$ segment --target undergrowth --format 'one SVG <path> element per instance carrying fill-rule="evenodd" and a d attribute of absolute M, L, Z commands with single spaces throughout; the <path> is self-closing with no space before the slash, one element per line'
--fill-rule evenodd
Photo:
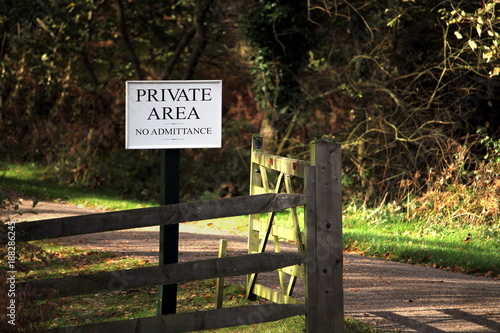
<path fill-rule="evenodd" d="M 492 139 L 480 130 L 469 144 L 459 144 L 450 141 L 445 148 L 454 158 L 443 159 L 441 165 L 427 174 L 425 179 L 417 172 L 412 176 L 400 182 L 400 192 L 397 200 L 387 203 L 383 201 L 378 207 L 367 210 L 366 206 L 353 204 L 345 208 L 344 239 L 346 248 L 367 255 L 405 262 L 422 264 L 466 273 L 497 277 L 500 275 L 500 178 L 500 141 Z M 473 151 L 483 151 L 483 158 L 479 159 Z"/>
<path fill-rule="evenodd" d="M 440 167 L 428 173 L 427 179 L 423 179 L 418 172 L 411 177 L 400 182 L 400 202 L 407 213 L 405 218 L 423 220 L 430 225 L 436 224 L 459 228 L 471 226 L 492 226 L 499 225 L 500 211 L 500 160 L 500 140 L 494 140 L 480 131 L 477 136 L 470 144 L 459 144 L 449 141 L 446 150 L 452 153 L 453 159 L 443 159 Z M 483 158 L 479 159 L 473 150 L 483 150 Z"/>

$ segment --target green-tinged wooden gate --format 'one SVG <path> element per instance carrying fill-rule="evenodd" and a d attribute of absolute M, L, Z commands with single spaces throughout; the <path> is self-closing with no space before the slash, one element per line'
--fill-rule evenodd
<path fill-rule="evenodd" d="M 292 296 L 297 279 L 305 279 L 307 312 L 307 332 L 343 332 L 343 295 L 342 278 L 343 260 L 341 198 L 342 194 L 341 183 L 341 161 L 340 146 L 325 139 L 311 146 L 311 162 L 263 153 L 261 149 L 263 145 L 262 136 L 254 135 L 252 142 L 250 177 L 250 194 L 255 195 L 267 193 L 285 193 L 289 195 L 295 193 L 293 183 L 306 197 L 305 214 L 299 214 L 296 206 L 289 209 L 293 227 L 286 227 L 276 222 L 276 211 L 265 214 L 253 214 L 249 216 L 248 254 L 265 253 L 266 247 L 272 237 L 275 252 L 281 252 L 280 241 L 294 242 L 298 254 L 306 255 L 306 263 L 277 269 L 280 288 L 279 292 L 259 283 L 258 273 L 247 275 L 246 294 L 249 299 L 259 296 L 280 304 L 301 304 L 305 302 Z"/>
<path fill-rule="evenodd" d="M 28 286 L 56 294 L 60 297 L 98 293 L 142 287 L 242 275 L 247 275 L 247 296 L 251 298 L 257 296 L 268 298 L 275 303 L 157 316 L 46 330 L 50 332 L 187 332 L 267 322 L 303 314 L 307 316 L 307 332 L 343 332 L 342 246 L 341 233 L 341 174 L 340 145 L 322 140 L 311 146 L 313 159 L 308 162 L 265 154 L 260 149 L 262 138 L 254 135 L 252 145 L 251 192 L 249 196 L 160 206 L 156 207 L 20 223 L 16 223 L 16 241 L 28 241 L 158 225 L 167 225 L 234 216 L 249 215 L 249 254 L 239 256 L 131 269 L 52 279 L 31 281 L 18 286 L 20 290 Z M 297 251 L 289 253 L 265 253 L 267 243 L 271 236 L 277 250 L 281 239 L 288 239 L 296 243 Z M 277 292 L 259 283 L 259 273 L 268 272 L 278 270 L 281 289 Z M 275 223 L 276 211 L 291 209 L 293 228 L 287 230 Z M 294 298 L 292 292 L 298 278 L 305 280 L 305 302 Z M 291 177 L 301 179 L 299 186 L 303 193 L 293 193 Z M 303 206 L 305 211 L 305 228 L 301 228 L 297 206 Z M 6 244 L 8 239 L 6 233 L 0 233 L 0 244 Z M 258 214 L 267 214 L 267 220 L 260 221 Z M 271 172 L 278 173 L 272 177 Z"/>

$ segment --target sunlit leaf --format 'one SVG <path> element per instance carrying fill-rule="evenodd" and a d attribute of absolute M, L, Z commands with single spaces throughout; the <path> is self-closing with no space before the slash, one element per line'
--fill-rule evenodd
<path fill-rule="evenodd" d="M 490 77 L 496 76 L 500 74 L 500 67 L 495 67 L 490 73 Z"/>
<path fill-rule="evenodd" d="M 472 50 L 476 50 L 477 48 L 478 47 L 476 42 L 472 40 L 469 40 L 468 43 Z"/>

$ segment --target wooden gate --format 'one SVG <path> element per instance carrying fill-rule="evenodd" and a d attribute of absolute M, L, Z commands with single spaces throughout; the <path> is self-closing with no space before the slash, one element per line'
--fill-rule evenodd
<path fill-rule="evenodd" d="M 259 149 L 263 139 L 259 136 L 254 136 L 252 146 L 251 195 L 247 196 L 105 213 L 20 223 L 16 224 L 16 241 L 28 241 L 158 225 L 166 225 L 234 216 L 249 215 L 249 251 L 247 255 L 107 272 L 37 281 L 21 284 L 18 288 L 30 287 L 55 291 L 59 297 L 88 294 L 150 286 L 243 275 L 247 275 L 247 297 L 261 296 L 273 300 L 273 304 L 237 307 L 125 320 L 48 330 L 52 332 L 162 332 L 187 332 L 273 321 L 306 313 L 308 332 L 343 332 L 342 247 L 341 232 L 341 176 L 340 145 L 322 139 L 312 146 L 312 161 L 307 162 L 266 154 Z M 297 247 L 296 253 L 266 253 L 266 245 L 271 235 L 277 249 L 281 238 L 293 239 Z M 278 292 L 258 283 L 258 273 L 278 270 L 282 289 Z M 275 222 L 275 212 L 291 208 L 293 223 L 292 231 L 279 227 Z M 305 303 L 292 297 L 293 288 L 298 278 L 305 279 Z M 300 177 L 304 193 L 293 193 L 291 177 Z M 305 206 L 305 227 L 301 230 L 296 206 Z M 268 219 L 261 224 L 257 214 L 268 213 Z M 1 233 L 0 244 L 7 244 L 7 234 Z M 269 169 L 278 173 L 272 185 Z M 287 286 L 285 276 L 289 276 Z"/>
<path fill-rule="evenodd" d="M 305 280 L 307 312 L 307 332 L 343 332 L 343 302 L 342 271 L 343 265 L 341 187 L 341 161 L 340 146 L 325 139 L 311 146 L 311 162 L 272 155 L 261 151 L 263 136 L 254 135 L 252 142 L 250 177 L 250 194 L 279 193 L 295 194 L 293 183 L 297 184 L 300 192 L 306 195 L 305 215 L 300 222 L 297 206 L 290 208 L 292 227 L 288 228 L 276 223 L 276 211 L 270 212 L 264 216 L 255 214 L 249 216 L 248 254 L 265 253 L 266 247 L 272 236 L 275 252 L 280 252 L 280 241 L 294 242 L 298 254 L 306 255 L 306 265 L 302 264 L 277 269 L 280 290 L 276 291 L 267 286 L 258 283 L 258 273 L 247 275 L 246 294 L 249 299 L 259 296 L 281 304 L 300 304 L 304 302 L 292 296 L 298 278 Z"/>

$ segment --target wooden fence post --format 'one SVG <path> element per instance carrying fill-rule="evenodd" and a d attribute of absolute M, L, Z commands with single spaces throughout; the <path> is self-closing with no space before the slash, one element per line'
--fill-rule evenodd
<path fill-rule="evenodd" d="M 217 278 L 216 281 L 216 307 L 217 309 L 222 308 L 223 304 L 224 286 L 224 278 Z M 222 258 L 226 257 L 227 247 L 227 240 L 225 239 L 220 239 L 219 247 L 218 258 Z"/>
<path fill-rule="evenodd" d="M 322 139 L 312 147 L 312 166 L 307 169 L 306 191 L 307 201 L 316 204 L 307 206 L 307 220 L 306 224 L 307 244 L 307 331 L 312 333 L 329 332 L 340 333 L 344 332 L 343 287 L 342 275 L 343 265 L 342 224 L 341 156 L 341 149 L 339 144 Z"/>

